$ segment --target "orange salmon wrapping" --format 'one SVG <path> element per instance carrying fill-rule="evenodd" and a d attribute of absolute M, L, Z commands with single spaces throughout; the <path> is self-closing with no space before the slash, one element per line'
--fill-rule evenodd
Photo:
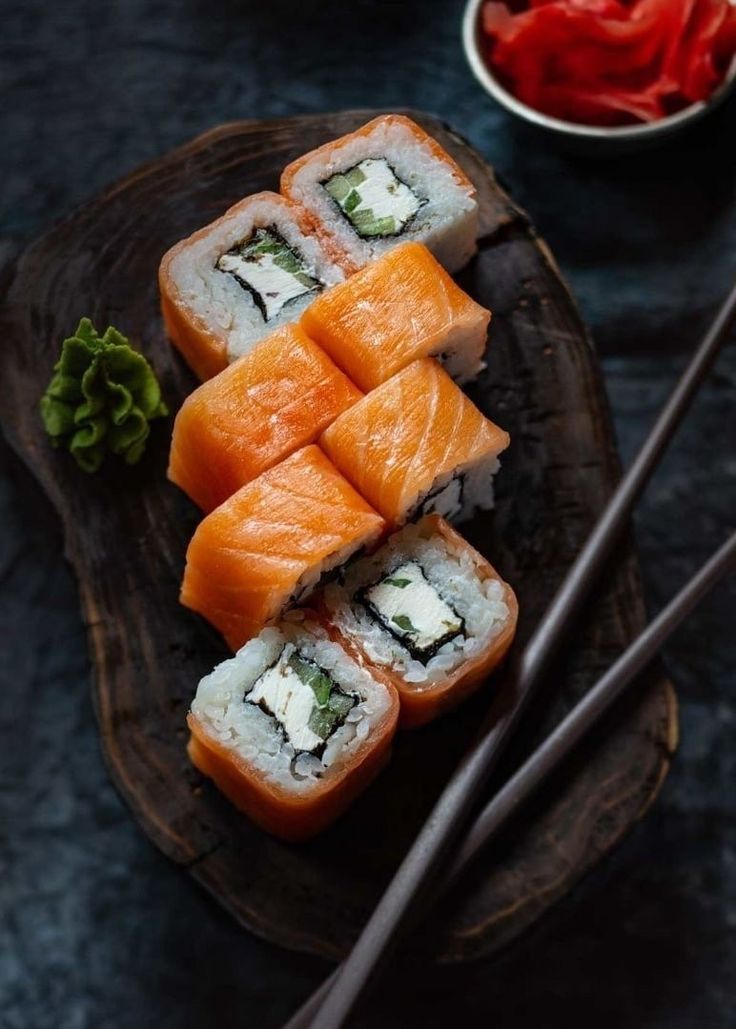
<path fill-rule="evenodd" d="M 269 833 L 291 842 L 303 841 L 319 833 L 340 816 L 368 786 L 389 761 L 399 705 L 396 697 L 392 717 L 387 719 L 376 739 L 358 762 L 324 777 L 309 798 L 296 797 L 275 785 L 263 781 L 245 761 L 234 756 L 218 741 L 207 735 L 195 717 L 190 714 L 188 720 L 191 737 L 187 748 L 190 759 L 201 772 L 213 781 L 225 796 L 254 822 Z"/>
<path fill-rule="evenodd" d="M 433 359 L 425 358 L 412 363 L 338 417 L 320 438 L 320 444 L 333 462 L 393 528 L 418 514 L 435 511 L 449 517 L 465 517 L 477 507 L 492 506 L 490 483 L 498 464 L 498 454 L 509 445 L 509 434 L 487 419 Z"/>
<path fill-rule="evenodd" d="M 352 383 L 299 327 L 291 324 L 276 331 L 257 344 L 254 349 L 194 391 L 180 408 L 174 424 L 168 476 L 208 513 L 250 481 L 298 449 L 313 442 L 332 420 L 363 396 Z"/>
<path fill-rule="evenodd" d="M 246 485 L 202 520 L 190 542 L 180 598 L 182 603 L 201 614 L 217 628 L 235 651 L 291 602 L 307 596 L 324 572 L 341 564 L 357 550 L 374 544 L 385 531 L 385 523 L 315 445 L 302 449 Z"/>
<path fill-rule="evenodd" d="M 369 264 L 342 283 L 321 294 L 303 313 L 301 323 L 306 333 L 319 344 L 362 390 L 369 391 L 418 358 L 442 355 L 443 366 L 455 380 L 461 383 L 473 378 L 482 369 L 490 312 L 475 302 L 462 290 L 422 244 L 409 242 L 397 247 Z"/>
<path fill-rule="evenodd" d="M 313 613 L 304 609 L 302 622 L 282 621 L 264 630 L 234 657 L 222 663 L 200 681 L 188 719 L 191 736 L 188 751 L 193 762 L 240 809 L 265 830 L 287 840 L 300 840 L 318 833 L 342 813 L 388 761 L 399 714 L 398 694 L 387 677 L 356 662 L 341 644 L 330 639 Z M 329 708 L 333 690 L 337 690 L 337 707 Z"/>

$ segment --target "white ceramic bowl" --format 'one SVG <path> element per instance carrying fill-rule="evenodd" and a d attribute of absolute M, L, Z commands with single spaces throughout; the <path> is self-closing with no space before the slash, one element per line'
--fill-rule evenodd
<path fill-rule="evenodd" d="M 462 33 L 466 57 L 476 78 L 491 97 L 512 114 L 552 135 L 578 145 L 591 144 L 591 149 L 595 149 L 595 144 L 607 144 L 606 150 L 610 151 L 612 144 L 617 149 L 627 149 L 637 146 L 652 145 L 666 139 L 701 119 L 721 103 L 732 91 L 736 85 L 736 58 L 733 62 L 723 82 L 707 101 L 697 102 L 670 116 L 650 123 L 610 127 L 573 123 L 547 115 L 525 104 L 505 89 L 494 75 L 483 55 L 481 46 L 482 36 L 480 24 L 481 12 L 485 0 L 468 0 L 464 13 Z"/>

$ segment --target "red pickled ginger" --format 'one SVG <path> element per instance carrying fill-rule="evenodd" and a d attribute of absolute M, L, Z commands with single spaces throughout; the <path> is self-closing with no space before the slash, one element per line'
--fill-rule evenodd
<path fill-rule="evenodd" d="M 529 106 L 566 121 L 599 125 L 615 125 L 655 121 L 710 96 L 722 81 L 736 53 L 736 8 L 726 0 L 532 0 L 522 12 L 513 14 L 506 3 L 487 2 L 482 9 L 482 28 L 487 39 L 486 52 L 491 68 L 507 89 Z"/>

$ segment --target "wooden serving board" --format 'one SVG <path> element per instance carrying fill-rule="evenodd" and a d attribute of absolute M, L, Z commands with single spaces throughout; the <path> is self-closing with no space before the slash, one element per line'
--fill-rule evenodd
<path fill-rule="evenodd" d="M 363 111 L 222 126 L 129 176 L 81 209 L 29 249 L 18 263 L 2 314 L 0 413 L 10 441 L 43 485 L 64 523 L 67 555 L 77 575 L 95 669 L 95 698 L 101 738 L 110 773 L 143 829 L 172 860 L 183 866 L 248 928 L 285 946 L 337 957 L 349 946 L 467 744 L 494 687 L 448 718 L 397 739 L 393 761 L 361 800 L 331 829 L 309 844 L 287 845 L 268 837 L 232 808 L 190 765 L 185 754 L 185 714 L 199 678 L 228 654 L 222 641 L 202 620 L 176 603 L 186 549 L 198 512 L 165 477 L 171 420 L 155 423 L 145 459 L 134 470 L 112 463 L 98 476 L 87 476 L 47 442 L 36 408 L 63 340 L 86 314 L 102 329 L 112 321 L 152 359 L 173 413 L 196 382 L 165 338 L 158 308 L 156 273 L 160 257 L 171 244 L 217 216 L 243 195 L 277 186 L 280 168 L 302 152 L 358 126 L 377 112 Z M 478 154 L 433 117 L 414 115 L 461 163 L 478 188 L 483 213 L 479 255 L 460 277 L 463 286 L 493 312 L 487 370 L 469 393 L 513 438 L 499 477 L 497 509 L 464 530 L 516 588 L 521 608 L 519 643 L 528 637 L 612 488 L 619 468 L 597 362 L 572 300 L 546 247 Z M 513 938 L 578 881 L 647 809 L 667 772 L 677 732 L 674 693 L 657 673 L 545 790 L 537 802 L 468 877 L 437 931 L 413 943 L 443 959 L 460 960 L 492 951 Z M 574 703 L 644 624 L 644 612 L 635 559 L 628 545 L 620 553 L 569 654 L 560 661 L 544 698 L 533 709 L 505 771 Z"/>

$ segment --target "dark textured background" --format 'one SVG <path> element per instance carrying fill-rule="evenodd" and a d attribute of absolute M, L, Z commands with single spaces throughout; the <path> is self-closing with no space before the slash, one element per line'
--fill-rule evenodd
<path fill-rule="evenodd" d="M 624 460 L 629 459 L 683 362 L 686 351 L 736 271 L 736 105 L 662 151 L 627 158 L 570 157 L 510 120 L 488 101 L 465 67 L 458 38 L 462 3 L 305 2 L 210 0 L 45 3 L 2 0 L 0 4 L 0 263 L 95 191 L 147 159 L 224 120 L 363 106 L 416 106 L 443 115 L 489 158 L 550 243 L 581 304 L 600 350 Z M 0 1025 L 9 1029 L 194 1029 L 199 1026 L 275 1028 L 326 972 L 325 963 L 274 948 L 240 930 L 183 874 L 158 854 L 134 825 L 106 777 L 95 732 L 84 630 L 54 517 L 29 475 L 0 442 L 0 639 L 0 833 Z M 362 1022 L 383 1027 L 476 1025 L 666 1029 L 736 1025 L 736 829 L 734 733 L 736 722 L 736 589 L 731 581 L 694 615 L 667 652 L 667 665 L 680 693 L 683 732 L 680 753 L 655 809 L 603 868 L 502 961 L 418 974 L 398 959 Z M 640 508 L 636 527 L 650 607 L 655 610 L 733 527 L 736 504 L 736 353 L 729 347 Z"/>

